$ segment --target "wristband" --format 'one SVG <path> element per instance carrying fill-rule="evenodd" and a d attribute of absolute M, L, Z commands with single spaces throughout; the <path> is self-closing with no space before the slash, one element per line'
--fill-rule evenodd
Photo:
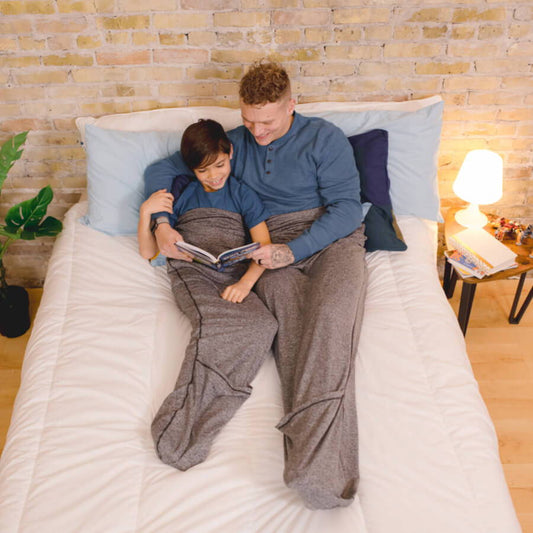
<path fill-rule="evenodd" d="M 159 226 L 159 225 L 164 224 L 170 224 L 170 222 L 168 218 L 164 216 L 159 216 L 153 221 L 153 225 L 151 230 L 153 234 Z"/>

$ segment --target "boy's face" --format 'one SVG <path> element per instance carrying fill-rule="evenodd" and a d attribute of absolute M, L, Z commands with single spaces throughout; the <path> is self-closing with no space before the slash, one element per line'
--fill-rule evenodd
<path fill-rule="evenodd" d="M 286 134 L 290 128 L 292 123 L 292 115 L 295 108 L 295 102 L 290 96 L 282 98 L 278 101 L 264 104 L 259 106 L 246 104 L 241 101 L 240 106 L 244 126 L 249 130 L 254 137 L 255 141 L 261 146 L 265 146 Z"/>
<path fill-rule="evenodd" d="M 231 166 L 230 161 L 232 157 L 233 149 L 231 149 L 230 155 L 220 151 L 219 153 L 214 161 L 206 165 L 202 164 L 201 166 L 194 169 L 194 173 L 206 192 L 213 192 L 222 189 L 226 182 L 231 172 Z"/>

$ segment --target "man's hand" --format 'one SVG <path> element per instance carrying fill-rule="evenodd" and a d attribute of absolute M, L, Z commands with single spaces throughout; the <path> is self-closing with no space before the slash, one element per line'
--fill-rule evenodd
<path fill-rule="evenodd" d="M 288 245 L 284 244 L 269 244 L 260 247 L 249 256 L 261 266 L 267 269 L 275 269 L 284 267 L 293 263 L 294 261 L 294 256 Z"/>
<path fill-rule="evenodd" d="M 191 256 L 178 250 L 174 243 L 178 241 L 182 241 L 184 240 L 178 231 L 172 228 L 170 224 L 164 223 L 163 224 L 159 224 L 154 233 L 158 247 L 162 254 L 167 257 L 191 262 L 192 258 Z"/>

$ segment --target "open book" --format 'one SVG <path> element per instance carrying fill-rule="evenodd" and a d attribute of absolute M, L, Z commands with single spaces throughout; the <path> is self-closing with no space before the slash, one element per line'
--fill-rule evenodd
<path fill-rule="evenodd" d="M 490 275 L 502 270 L 508 269 L 516 266 L 516 255 L 514 252 L 483 229 L 479 228 L 468 228 L 453 235 L 449 238 L 449 242 L 455 250 L 461 252 L 468 260 L 476 265 L 483 275 Z"/>
<path fill-rule="evenodd" d="M 206 265 L 218 271 L 222 271 L 226 268 L 238 262 L 245 260 L 248 254 L 260 247 L 260 242 L 253 242 L 246 245 L 225 251 L 216 257 L 207 251 L 184 241 L 179 241 L 174 244 L 181 251 L 190 254 L 195 261 Z"/>

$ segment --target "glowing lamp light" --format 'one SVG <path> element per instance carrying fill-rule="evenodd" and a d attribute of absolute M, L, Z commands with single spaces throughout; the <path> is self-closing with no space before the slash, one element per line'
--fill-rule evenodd
<path fill-rule="evenodd" d="M 487 218 L 479 209 L 479 205 L 491 204 L 497 201 L 502 197 L 503 177 L 503 162 L 501 156 L 492 151 L 484 149 L 471 151 L 467 154 L 453 185 L 453 191 L 460 198 L 469 203 L 468 207 L 457 212 L 455 218 L 458 223 L 466 227 L 482 227 L 488 222 Z"/>

